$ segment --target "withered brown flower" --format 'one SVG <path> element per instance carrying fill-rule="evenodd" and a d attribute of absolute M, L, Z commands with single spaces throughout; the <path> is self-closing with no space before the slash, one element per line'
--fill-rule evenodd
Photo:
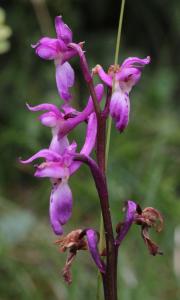
<path fill-rule="evenodd" d="M 136 224 L 141 226 L 141 233 L 144 241 L 149 250 L 150 254 L 154 255 L 154 256 L 158 254 L 160 255 L 164 254 L 159 250 L 159 246 L 154 243 L 150 237 L 148 232 L 150 228 L 154 228 L 157 232 L 160 232 L 163 228 L 163 218 L 159 211 L 152 207 L 148 207 L 143 210 L 138 205 L 136 212 L 134 221 Z"/>
<path fill-rule="evenodd" d="M 59 247 L 60 252 L 64 252 L 67 250 L 69 250 L 64 268 L 62 273 L 65 280 L 69 285 L 72 281 L 71 270 L 71 266 L 76 256 L 78 250 L 86 250 L 88 249 L 86 240 L 84 238 L 84 231 L 80 229 L 79 229 L 71 231 L 68 235 L 62 237 L 55 242 Z"/>

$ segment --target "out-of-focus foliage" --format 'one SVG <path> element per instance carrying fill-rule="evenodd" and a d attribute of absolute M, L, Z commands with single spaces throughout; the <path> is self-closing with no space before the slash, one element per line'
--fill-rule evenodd
<path fill-rule="evenodd" d="M 9 51 L 10 45 L 10 44 L 8 40 L 8 39 L 11 35 L 12 34 L 11 30 L 9 26 L 5 25 L 5 13 L 3 9 L 1 7 L 0 10 L 0 54 L 5 53 L 8 49 Z"/>
<path fill-rule="evenodd" d="M 96 277 L 96 269 L 87 253 L 79 253 L 73 267 L 73 283 L 69 288 L 64 283 L 60 273 L 65 261 L 65 255 L 59 253 L 53 242 L 56 238 L 49 227 L 48 213 L 50 185 L 48 180 L 38 180 L 33 177 L 33 167 L 19 165 L 18 156 L 26 158 L 41 148 L 47 147 L 50 137 L 50 131 L 39 124 L 36 115 L 27 111 L 24 103 L 36 104 L 46 101 L 60 103 L 56 89 L 53 63 L 42 60 L 35 56 L 30 45 L 36 42 L 43 33 L 54 35 L 53 20 L 55 15 L 62 14 L 64 19 L 73 30 L 75 41 L 85 40 L 88 59 L 91 67 L 98 63 L 106 68 L 113 62 L 120 1 L 53 0 L 43 1 L 11 0 L 13 1 L 2 1 L 3 9 L 6 14 L 6 22 L 13 32 L 10 41 L 11 49 L 0 56 L 1 71 L 0 76 L 1 97 L 0 108 L 0 149 L 1 155 L 0 184 L 0 296 L 2 300 L 16 299 L 20 300 L 43 299 L 75 300 L 95 299 Z M 124 242 L 120 251 L 118 292 L 122 300 L 170 300 L 179 300 L 180 290 L 180 245 L 179 241 L 180 205 L 180 158 L 179 154 L 180 140 L 179 121 L 180 107 L 179 102 L 180 88 L 180 58 L 179 54 L 180 34 L 180 4 L 179 0 L 166 1 L 156 0 L 146 1 L 138 0 L 134 2 L 127 0 L 125 14 L 122 43 L 119 58 L 120 62 L 127 56 L 151 56 L 152 62 L 144 71 L 141 81 L 131 94 L 131 122 L 126 131 L 120 135 L 113 127 L 110 150 L 108 172 L 111 208 L 115 224 L 123 218 L 122 209 L 124 199 L 132 199 L 138 202 L 142 207 L 153 206 L 162 212 L 165 222 L 164 231 L 159 235 L 152 233 L 154 240 L 158 241 L 164 253 L 163 257 L 151 257 L 144 246 L 140 233 L 140 228 L 134 225 L 129 236 Z M 75 228 L 90 226 L 99 227 L 99 204 L 95 188 L 87 167 L 83 166 L 71 180 L 74 198 L 73 217 L 66 228 L 67 232 Z M 75 100 L 73 104 L 82 108 L 88 96 L 80 71 L 77 58 L 72 60 L 77 75 L 76 84 L 73 90 Z M 79 143 L 83 142 L 84 128 L 78 127 L 74 133 Z"/>

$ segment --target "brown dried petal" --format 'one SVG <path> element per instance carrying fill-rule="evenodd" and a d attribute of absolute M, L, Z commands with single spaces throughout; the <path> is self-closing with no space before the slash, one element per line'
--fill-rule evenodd
<path fill-rule="evenodd" d="M 154 243 L 150 238 L 148 231 L 148 227 L 146 226 L 143 227 L 142 225 L 142 236 L 145 243 L 149 250 L 150 254 L 154 256 L 158 254 L 160 255 L 164 254 L 159 250 L 159 246 Z"/>
<path fill-rule="evenodd" d="M 149 224 L 147 225 L 155 227 L 156 231 L 159 232 L 163 229 L 163 218 L 159 211 L 154 208 L 150 207 L 148 207 L 144 209 L 142 213 L 145 219 L 148 220 L 149 220 Z"/>
<path fill-rule="evenodd" d="M 87 250 L 87 244 L 85 240 L 81 237 L 81 233 L 84 232 L 80 229 L 76 229 L 78 230 L 74 230 L 67 235 L 62 237 L 54 243 L 58 245 L 59 245 L 59 249 L 61 252 L 65 252 L 68 249 L 83 250 Z"/>
<path fill-rule="evenodd" d="M 63 269 L 63 273 L 62 271 L 63 277 L 66 283 L 71 284 L 72 280 L 71 269 L 70 271 L 72 263 L 75 258 L 76 254 L 76 252 L 70 252 L 68 255 L 65 265 Z"/>
<path fill-rule="evenodd" d="M 71 269 L 70 271 L 72 263 L 75 258 L 76 254 L 78 250 L 86 250 L 88 249 L 86 240 L 84 238 L 84 231 L 80 229 L 76 229 L 78 230 L 74 230 L 67 235 L 62 237 L 55 242 L 55 244 L 59 245 L 59 249 L 61 252 L 65 252 L 66 250 L 70 250 L 69 251 L 65 265 L 62 273 L 65 281 L 69 284 L 72 282 Z"/>
<path fill-rule="evenodd" d="M 137 212 L 135 216 L 135 223 L 138 225 L 153 227 L 155 228 L 157 232 L 160 232 L 162 230 L 163 226 L 163 220 L 162 216 L 159 211 L 151 207 L 146 207 L 140 214 L 137 210 Z"/>

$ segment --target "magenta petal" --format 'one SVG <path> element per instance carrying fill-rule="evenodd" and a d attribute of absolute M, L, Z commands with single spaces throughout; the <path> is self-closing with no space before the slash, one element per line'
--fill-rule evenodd
<path fill-rule="evenodd" d="M 97 129 L 97 123 L 96 114 L 94 113 L 92 113 L 89 118 L 87 128 L 85 141 L 84 145 L 81 150 L 80 153 L 88 156 L 91 152 L 92 151 L 96 141 Z M 77 171 L 80 166 L 81 166 L 81 162 L 76 161 L 75 163 L 74 161 L 70 167 L 70 174 L 72 174 L 76 171 Z"/>
<path fill-rule="evenodd" d="M 35 106 L 30 106 L 27 102 L 26 105 L 29 110 L 34 112 L 35 110 L 35 112 L 38 111 L 50 111 L 54 112 L 57 116 L 61 116 L 61 113 L 57 107 L 58 106 L 56 106 L 53 104 L 45 103 Z"/>
<path fill-rule="evenodd" d="M 62 63 L 64 63 L 64 62 L 69 60 L 73 57 L 77 55 L 77 51 L 76 51 L 73 49 L 66 49 L 68 50 L 64 52 L 62 58 Z"/>
<path fill-rule="evenodd" d="M 61 98 L 67 101 L 68 100 L 70 100 L 71 96 L 70 91 L 69 93 L 69 88 L 73 86 L 74 82 L 74 71 L 68 62 L 63 63 L 62 65 L 58 63 L 56 66 L 56 82 L 59 94 L 60 94 Z"/>
<path fill-rule="evenodd" d="M 113 81 L 113 79 L 106 73 L 105 72 L 103 68 L 101 67 L 103 66 L 97 65 L 96 68 L 96 70 L 100 78 L 107 86 L 112 87 Z"/>
<path fill-rule="evenodd" d="M 134 202 L 130 200 L 129 199 L 126 203 L 126 214 L 122 227 L 121 227 L 116 240 L 116 245 L 118 245 L 119 246 L 125 237 L 129 230 L 134 220 L 135 215 L 137 207 L 137 204 Z"/>
<path fill-rule="evenodd" d="M 115 120 L 117 129 L 121 132 L 127 127 L 129 120 L 130 105 L 129 98 L 128 94 L 123 92 L 119 90 L 113 93 L 110 104 L 110 113 L 113 119 Z"/>
<path fill-rule="evenodd" d="M 94 110 L 94 107 L 92 99 L 92 97 L 89 97 L 88 103 L 84 110 L 83 110 L 82 114 L 86 115 L 86 119 Z M 95 86 L 95 90 L 98 102 L 101 102 L 104 92 L 104 86 L 101 84 L 99 84 Z"/>
<path fill-rule="evenodd" d="M 58 161 L 62 159 L 60 155 L 55 152 L 48 149 L 45 149 L 41 150 L 31 157 L 29 159 L 25 160 L 20 160 L 21 163 L 26 164 L 30 163 L 35 160 L 39 158 L 44 158 L 49 161 Z"/>
<path fill-rule="evenodd" d="M 92 113 L 89 118 L 88 123 L 86 134 L 86 137 L 84 145 L 81 150 L 80 153 L 88 156 L 91 152 L 94 146 L 96 141 L 97 129 L 97 123 L 96 114 L 94 113 Z"/>
<path fill-rule="evenodd" d="M 48 38 L 49 37 L 45 37 L 41 39 L 40 39 L 38 43 L 37 44 L 32 46 L 32 47 L 36 49 L 35 51 L 37 55 L 41 57 L 42 59 L 49 60 L 54 60 L 59 54 L 61 52 L 65 51 L 67 48 L 63 41 L 59 41 L 58 39 Z"/>
<path fill-rule="evenodd" d="M 57 124 L 58 119 L 56 114 L 55 113 L 50 111 L 50 112 L 45 113 L 40 116 L 39 115 L 39 119 L 44 126 L 53 127 L 55 127 Z"/>
<path fill-rule="evenodd" d="M 86 230 L 86 234 L 89 250 L 91 255 L 95 263 L 99 269 L 101 273 L 105 273 L 105 265 L 103 261 L 101 259 L 98 249 L 98 243 L 99 239 L 96 231 L 92 229 L 88 229 Z"/>
<path fill-rule="evenodd" d="M 121 81 L 125 81 L 126 85 L 127 83 L 128 82 L 133 80 L 134 82 L 135 83 L 131 85 L 134 86 L 132 85 L 136 84 L 138 80 L 139 80 L 141 75 L 141 71 L 139 69 L 131 67 L 127 68 L 124 68 L 120 69 L 120 70 L 116 75 L 116 80 Z"/>
<path fill-rule="evenodd" d="M 69 145 L 69 142 L 67 136 L 65 136 L 61 138 L 58 138 L 60 137 L 56 134 L 53 134 L 53 137 L 49 147 L 49 149 L 59 154 L 59 155 L 63 155 L 66 149 Z"/>
<path fill-rule="evenodd" d="M 67 167 L 66 168 L 62 162 L 54 162 L 50 161 L 52 162 L 47 162 L 43 163 L 38 166 L 37 165 L 36 171 L 34 175 L 37 177 L 45 177 L 57 179 L 65 178 L 69 177 L 69 170 Z"/>
<path fill-rule="evenodd" d="M 121 68 L 127 67 L 131 67 L 135 66 L 133 67 L 143 66 L 150 63 L 150 56 L 148 56 L 144 59 L 141 59 L 137 57 L 130 57 L 124 60 L 123 65 L 122 63 Z"/>
<path fill-rule="evenodd" d="M 55 19 L 55 24 L 56 32 L 58 39 L 61 39 L 67 44 L 71 42 L 72 42 L 72 32 L 70 28 L 64 23 L 61 16 L 57 16 Z"/>
<path fill-rule="evenodd" d="M 134 85 L 136 85 L 139 80 L 141 76 L 141 70 L 137 69 L 139 68 L 135 68 L 129 67 L 131 68 L 122 68 L 116 75 L 116 80 L 119 81 L 119 85 L 122 91 L 128 93 L 129 93 Z"/>
<path fill-rule="evenodd" d="M 68 221 L 71 216 L 72 210 L 72 193 L 66 181 L 63 181 L 53 187 L 51 194 L 50 201 L 50 219 L 52 227 L 55 233 L 55 234 L 59 235 L 63 233 L 62 229 L 62 225 L 64 225 Z"/>
<path fill-rule="evenodd" d="M 76 152 L 77 146 L 77 144 L 74 140 L 66 149 L 67 154 L 71 154 L 72 155 Z"/>
<path fill-rule="evenodd" d="M 63 123 L 59 130 L 59 134 L 61 137 L 65 135 L 66 135 L 79 124 L 88 119 L 89 115 L 94 111 L 94 107 L 93 102 L 91 97 L 89 97 L 88 103 L 82 112 L 77 113 L 75 110 L 77 116 L 73 118 L 70 118 Z M 98 102 L 100 102 L 102 99 L 104 91 L 104 88 L 102 84 L 98 84 L 95 88 L 95 90 Z M 64 105 L 63 108 L 64 110 Z M 68 111 L 67 112 L 68 114 Z"/>
<path fill-rule="evenodd" d="M 63 156 L 63 161 L 65 165 L 69 167 L 69 171 L 70 173 L 70 169 L 73 162 L 73 156 L 76 152 L 77 146 L 77 144 L 74 140 L 66 149 Z"/>
<path fill-rule="evenodd" d="M 76 109 L 71 106 L 67 103 L 66 103 L 62 105 L 61 108 L 64 112 L 64 115 L 71 114 L 72 113 L 76 115 L 80 112 L 76 111 Z"/>

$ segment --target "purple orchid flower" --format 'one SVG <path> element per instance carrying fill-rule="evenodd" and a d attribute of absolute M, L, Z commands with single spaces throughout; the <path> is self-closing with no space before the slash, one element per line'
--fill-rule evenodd
<path fill-rule="evenodd" d="M 121 243 L 127 234 L 131 226 L 135 220 L 135 217 L 137 209 L 137 204 L 134 202 L 130 200 L 128 200 L 125 204 L 126 214 L 125 218 L 123 222 L 123 223 L 118 224 L 117 229 L 118 230 L 116 230 L 118 234 L 115 242 L 116 244 L 116 245 L 120 246 Z"/>
<path fill-rule="evenodd" d="M 28 109 L 31 111 L 48 111 L 39 116 L 39 119 L 42 124 L 48 127 L 52 128 L 52 140 L 49 147 L 50 150 L 54 151 L 59 154 L 63 154 L 65 149 L 69 146 L 69 142 L 67 136 L 65 136 L 60 139 L 58 135 L 59 129 L 63 124 L 65 122 L 64 117 L 65 113 L 61 112 L 56 105 L 47 103 L 44 103 L 33 107 L 27 104 Z M 71 113 L 72 111 L 74 112 L 76 110 L 71 109 Z"/>
<path fill-rule="evenodd" d="M 39 158 L 44 158 L 45 162 L 42 163 L 36 167 L 35 177 L 47 177 L 51 179 L 52 185 L 52 189 L 50 199 L 50 218 L 51 224 L 55 234 L 59 235 L 63 233 L 62 225 L 66 224 L 71 216 L 72 208 L 72 194 L 69 186 L 68 181 L 70 174 L 69 168 L 73 158 L 68 152 L 75 150 L 76 145 L 74 143 L 73 148 L 71 144 L 71 149 L 67 149 L 64 155 L 60 155 L 52 150 L 46 149 L 41 150 L 27 160 L 20 161 L 25 164 L 30 163 L 35 160 Z"/>
<path fill-rule="evenodd" d="M 75 154 L 77 146 L 75 142 L 65 147 L 64 139 L 63 142 L 63 147 L 61 146 L 58 148 L 62 151 L 57 152 L 51 148 L 41 150 L 27 160 L 21 160 L 21 163 L 26 164 L 30 163 L 35 160 L 39 158 L 44 158 L 45 162 L 42 163 L 36 167 L 35 177 L 47 177 L 51 179 L 52 185 L 52 189 L 50 199 L 50 221 L 55 234 L 59 235 L 63 234 L 63 230 L 62 225 L 66 224 L 71 216 L 72 210 L 72 193 L 68 184 L 68 180 L 71 175 L 80 167 L 81 163 L 73 161 L 73 155 Z M 89 116 L 87 128 L 87 133 L 84 145 L 79 153 L 89 155 L 93 148 L 96 140 L 97 127 L 97 123 L 95 113 L 93 113 Z M 54 148 L 57 149 L 57 146 Z"/>
<path fill-rule="evenodd" d="M 136 57 L 130 57 L 125 60 L 121 66 L 111 66 L 109 69 L 108 74 L 104 72 L 103 68 L 98 64 L 93 70 L 93 74 L 97 73 L 103 82 L 108 86 L 112 88 L 113 86 L 113 91 L 110 104 L 110 113 L 116 124 L 116 128 L 121 132 L 127 127 L 129 121 L 130 105 L 129 94 L 133 86 L 136 85 L 140 78 L 141 77 L 142 69 L 145 65 L 150 63 L 150 57 L 146 57 L 145 59 L 141 59 Z"/>
<path fill-rule="evenodd" d="M 56 69 L 56 82 L 58 90 L 60 96 L 63 100 L 67 101 L 71 99 L 71 95 L 68 89 L 73 86 L 74 82 L 74 71 L 71 66 L 68 62 L 69 59 L 73 57 L 77 54 L 73 49 L 68 47 L 68 44 L 72 42 L 72 32 L 70 28 L 64 23 L 61 16 L 57 16 L 55 19 L 55 26 L 57 38 L 53 38 L 45 37 L 41 38 L 36 44 L 31 46 L 34 48 L 37 55 L 46 60 L 54 60 Z M 82 46 L 82 42 L 78 45 Z"/>
<path fill-rule="evenodd" d="M 68 105 L 62 105 L 63 113 L 59 108 L 53 104 L 44 103 L 33 107 L 27 104 L 28 109 L 31 111 L 48 111 L 42 114 L 39 118 L 42 124 L 52 128 L 53 139 L 50 146 L 50 149 L 55 151 L 61 154 L 64 149 L 63 145 L 67 146 L 67 142 L 66 135 L 73 129 L 82 122 L 88 120 L 89 114 L 93 113 L 94 109 L 93 102 L 90 96 L 88 102 L 82 113 L 77 111 Z M 102 84 L 98 84 L 95 88 L 97 99 L 100 102 L 102 99 L 104 91 L 104 88 Z M 67 118 L 70 113 L 73 117 Z M 63 138 L 64 138 L 64 142 L 62 143 Z"/>

